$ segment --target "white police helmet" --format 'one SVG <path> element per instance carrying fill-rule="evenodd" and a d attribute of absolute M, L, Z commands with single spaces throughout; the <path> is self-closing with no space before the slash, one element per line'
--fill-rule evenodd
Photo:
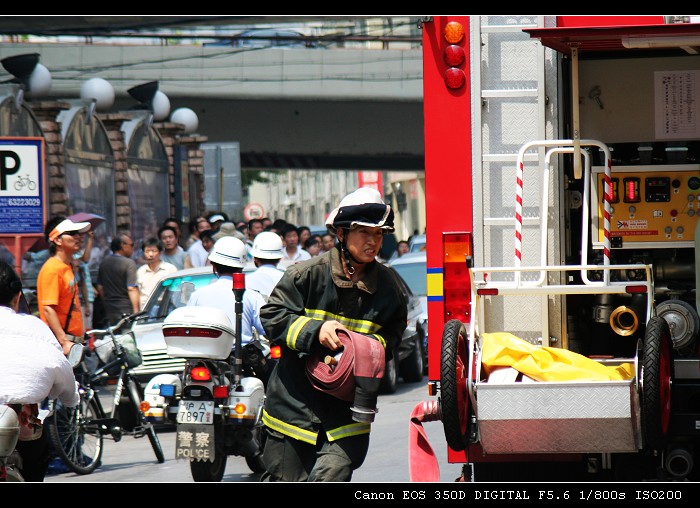
<path fill-rule="evenodd" d="M 242 241 L 232 236 L 227 236 L 217 240 L 214 245 L 211 252 L 208 257 L 211 262 L 235 268 L 244 268 L 247 262 L 247 249 Z"/>
<path fill-rule="evenodd" d="M 278 234 L 270 231 L 264 231 L 257 234 L 255 237 L 251 253 L 254 258 L 267 259 L 280 259 L 284 257 L 282 240 Z"/>

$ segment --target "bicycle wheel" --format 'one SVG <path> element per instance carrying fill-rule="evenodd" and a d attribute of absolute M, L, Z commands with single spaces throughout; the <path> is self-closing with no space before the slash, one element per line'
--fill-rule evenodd
<path fill-rule="evenodd" d="M 64 407 L 58 400 L 55 405 L 53 414 L 46 420 L 51 443 L 59 456 L 71 471 L 83 475 L 92 473 L 100 463 L 103 450 L 103 438 L 96 425 L 89 425 L 92 420 L 99 418 L 100 411 L 96 401 L 92 399 L 88 399 L 81 395 L 81 399 L 79 405 L 73 408 Z"/>
<path fill-rule="evenodd" d="M 158 463 L 164 463 L 165 459 L 162 447 L 154 426 L 151 422 L 146 421 L 143 414 L 140 409 L 141 398 L 139 386 L 138 382 L 130 376 L 127 380 L 127 386 L 133 409 L 134 409 L 140 427 L 144 428 L 154 452 Z"/>

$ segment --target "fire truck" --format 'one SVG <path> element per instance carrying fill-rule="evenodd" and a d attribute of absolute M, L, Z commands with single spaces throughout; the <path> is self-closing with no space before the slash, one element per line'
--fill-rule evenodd
<path fill-rule="evenodd" d="M 463 463 L 462 479 L 469 481 L 605 480 L 612 481 L 700 479 L 700 380 L 698 278 L 700 186 L 700 21 L 690 16 L 517 16 L 439 16 L 423 18 L 425 161 L 428 300 L 428 389 L 438 403 L 425 405 L 420 421 L 441 421 L 451 463 Z M 486 338 L 505 333 L 539 349 L 567 352 L 607 369 L 627 368 L 629 375 L 621 379 L 534 380 L 513 368 L 495 369 L 484 362 Z"/>

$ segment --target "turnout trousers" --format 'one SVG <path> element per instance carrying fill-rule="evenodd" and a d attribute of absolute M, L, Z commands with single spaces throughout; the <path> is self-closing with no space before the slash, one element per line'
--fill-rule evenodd
<path fill-rule="evenodd" d="M 266 428 L 267 437 L 264 449 L 263 460 L 267 469 L 263 476 L 262 481 L 274 482 L 278 481 L 297 482 L 351 482 L 353 471 L 361 466 L 365 459 L 369 446 L 369 433 L 349 437 L 334 441 L 328 441 L 324 431 L 319 432 L 316 445 L 291 438 L 276 431 Z"/>

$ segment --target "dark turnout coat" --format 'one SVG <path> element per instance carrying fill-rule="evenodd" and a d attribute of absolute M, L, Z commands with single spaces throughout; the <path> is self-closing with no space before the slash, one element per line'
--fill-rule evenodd
<path fill-rule="evenodd" d="M 387 358 L 399 344 L 407 323 L 407 303 L 393 270 L 375 261 L 369 265 L 363 280 L 353 283 L 344 275 L 339 252 L 337 248 L 322 255 L 288 267 L 261 311 L 261 320 L 269 340 L 274 344 L 282 346 L 282 355 L 268 382 L 263 420 L 268 427 L 288 436 L 315 445 L 318 432 L 325 432 L 329 441 L 370 432 L 370 424 L 352 421 L 350 408 L 352 404 L 320 391 L 313 387 L 306 375 L 305 365 L 308 353 L 320 347 L 319 332 L 324 321 L 336 319 L 350 330 L 376 339 L 384 345 Z"/>

